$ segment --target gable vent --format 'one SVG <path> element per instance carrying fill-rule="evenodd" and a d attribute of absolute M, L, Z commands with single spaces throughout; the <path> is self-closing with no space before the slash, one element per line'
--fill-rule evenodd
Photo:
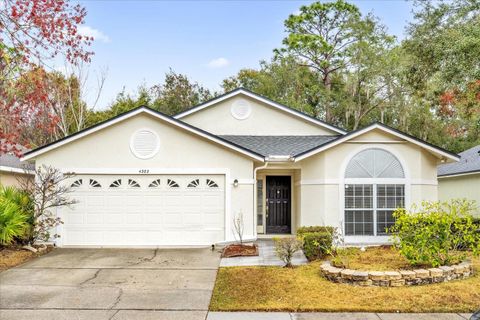
<path fill-rule="evenodd" d="M 130 145 L 131 152 L 138 158 L 142 159 L 146 159 L 151 158 L 156 155 L 159 149 L 160 145 L 160 139 L 156 133 L 148 129 L 140 129 L 133 134 L 131 138 Z"/>
<path fill-rule="evenodd" d="M 249 102 L 243 99 L 241 99 L 234 102 L 231 107 L 231 113 L 233 117 L 239 120 L 243 120 L 248 118 L 250 115 L 252 110 L 251 106 Z"/>

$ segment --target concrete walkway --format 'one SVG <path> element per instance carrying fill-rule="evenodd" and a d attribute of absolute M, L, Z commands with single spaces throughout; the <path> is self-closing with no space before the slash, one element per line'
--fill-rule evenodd
<path fill-rule="evenodd" d="M 403 314 L 397 313 L 298 313 L 276 312 L 209 312 L 206 320 L 465 320 L 470 318 L 471 314 L 441 313 L 422 314 L 416 313 L 407 313 Z"/>
<path fill-rule="evenodd" d="M 44 320 L 71 320 L 170 319 L 179 320 L 183 319 L 202 320 L 206 318 L 220 258 L 218 252 L 213 252 L 209 249 L 57 249 L 50 253 L 23 265 L 0 273 L 0 320 Z"/>
<path fill-rule="evenodd" d="M 259 247 L 259 256 L 245 257 L 222 258 L 220 264 L 221 267 L 244 266 L 283 266 L 284 264 L 276 255 L 273 240 L 266 240 L 259 240 L 255 242 Z M 305 264 L 308 262 L 305 256 L 301 250 L 296 252 L 292 260 L 293 265 L 300 265 Z"/>

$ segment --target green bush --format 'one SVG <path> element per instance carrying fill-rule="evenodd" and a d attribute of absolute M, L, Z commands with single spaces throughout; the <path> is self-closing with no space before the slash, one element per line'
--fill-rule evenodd
<path fill-rule="evenodd" d="M 30 225 L 29 221 L 32 216 L 31 211 L 32 205 L 29 197 L 24 193 L 12 187 L 6 187 L 0 186 L 0 244 L 4 245 L 8 245 L 19 239 L 26 236 L 26 235 L 30 229 Z"/>
<path fill-rule="evenodd" d="M 300 238 L 301 238 L 303 245 L 303 250 L 306 257 L 309 261 L 320 259 L 331 253 L 332 249 L 333 235 L 331 232 L 324 232 L 311 232 L 303 233 Z"/>
<path fill-rule="evenodd" d="M 302 236 L 307 233 L 324 232 L 326 232 L 332 234 L 335 232 L 335 228 L 330 226 L 305 226 L 297 229 L 297 235 L 301 237 Z"/>
<path fill-rule="evenodd" d="M 480 251 L 480 235 L 478 231 L 478 226 L 474 224 L 473 219 L 470 213 L 472 209 L 472 202 L 464 200 L 453 200 L 449 202 L 423 202 L 421 207 L 410 212 L 399 208 L 394 214 L 396 221 L 394 226 L 389 229 L 392 234 L 394 243 L 401 253 L 412 265 L 437 266 L 457 263 L 466 258 L 467 253 L 463 249 L 470 250 L 476 256 Z"/>

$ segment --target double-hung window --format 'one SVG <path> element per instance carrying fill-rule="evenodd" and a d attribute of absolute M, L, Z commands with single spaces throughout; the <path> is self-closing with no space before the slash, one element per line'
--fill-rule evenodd
<path fill-rule="evenodd" d="M 393 213 L 397 208 L 401 208 L 405 206 L 405 178 L 403 169 L 397 158 L 387 151 L 382 149 L 372 148 L 363 151 L 354 156 L 347 166 L 345 177 L 344 200 L 344 226 L 346 235 L 365 236 L 387 235 L 387 229 L 395 223 Z"/>

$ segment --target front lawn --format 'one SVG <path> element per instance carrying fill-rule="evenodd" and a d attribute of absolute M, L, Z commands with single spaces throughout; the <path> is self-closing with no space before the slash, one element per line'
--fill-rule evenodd
<path fill-rule="evenodd" d="M 420 286 L 392 288 L 374 287 L 356 287 L 345 284 L 336 284 L 324 279 L 320 276 L 319 269 L 321 262 L 315 262 L 292 269 L 276 267 L 238 267 L 220 268 L 218 273 L 210 307 L 214 311 L 237 311 L 241 310 L 250 311 L 332 311 L 387 312 L 474 312 L 480 308 L 480 276 L 478 272 L 480 268 L 480 258 L 476 258 L 472 261 L 477 272 L 472 278 L 445 283 Z"/>

